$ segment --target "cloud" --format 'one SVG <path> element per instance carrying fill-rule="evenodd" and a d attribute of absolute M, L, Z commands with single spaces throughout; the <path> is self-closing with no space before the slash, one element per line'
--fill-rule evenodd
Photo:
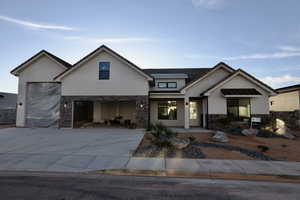
<path fill-rule="evenodd" d="M 291 84 L 300 83 L 300 77 L 294 76 L 287 74 L 282 76 L 276 77 L 269 76 L 262 78 L 260 78 L 260 80 L 274 87 L 276 87 L 284 85 Z"/>
<path fill-rule="evenodd" d="M 148 42 L 153 41 L 155 40 L 150 38 L 144 37 L 134 37 L 116 38 L 92 38 L 88 37 L 74 36 L 67 36 L 69 37 L 64 37 L 64 39 L 68 40 L 81 41 L 79 42 L 90 43 L 122 43 L 139 42 Z"/>
<path fill-rule="evenodd" d="M 296 52 L 294 51 L 299 52 L 300 52 L 300 47 L 291 46 L 285 45 L 281 46 L 278 46 L 277 48 L 283 51 L 287 51 Z"/>
<path fill-rule="evenodd" d="M 77 28 L 66 26 L 55 25 L 45 24 L 38 24 L 33 22 L 21 20 L 5 16 L 0 15 L 0 20 L 16 24 L 31 28 L 40 29 L 44 29 L 61 30 L 74 30 Z"/>
<path fill-rule="evenodd" d="M 298 52 L 281 52 L 266 54 L 261 54 L 243 55 L 240 56 L 224 57 L 220 59 L 227 60 L 242 60 L 259 59 L 277 59 L 289 57 L 296 57 L 300 56 L 300 51 Z"/>
<path fill-rule="evenodd" d="M 225 2 L 225 0 L 192 0 L 192 4 L 196 7 L 202 7 L 212 9 L 218 8 L 223 6 Z"/>

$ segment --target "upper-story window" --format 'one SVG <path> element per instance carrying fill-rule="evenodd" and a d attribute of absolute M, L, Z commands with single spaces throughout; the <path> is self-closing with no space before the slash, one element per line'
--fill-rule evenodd
<path fill-rule="evenodd" d="M 177 88 L 177 83 L 175 82 L 158 82 L 158 88 Z"/>
<path fill-rule="evenodd" d="M 100 62 L 99 65 L 99 80 L 109 80 L 110 76 L 110 62 Z"/>

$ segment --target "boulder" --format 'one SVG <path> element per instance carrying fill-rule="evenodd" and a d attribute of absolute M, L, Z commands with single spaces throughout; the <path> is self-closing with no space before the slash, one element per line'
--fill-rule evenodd
<path fill-rule="evenodd" d="M 185 139 L 178 138 L 172 137 L 174 138 L 170 138 L 169 140 L 172 145 L 177 149 L 182 149 L 188 146 L 190 142 L 189 140 Z"/>
<path fill-rule="evenodd" d="M 217 131 L 213 137 L 212 136 L 212 140 L 218 142 L 227 143 L 229 140 L 226 134 L 227 133 L 225 133 L 221 131 Z"/>
<path fill-rule="evenodd" d="M 250 128 L 251 129 L 246 129 L 242 130 L 242 134 L 246 136 L 256 135 L 260 132 L 259 131 L 258 129 L 254 129 Z"/>
<path fill-rule="evenodd" d="M 280 135 L 278 136 L 282 136 L 289 139 L 295 139 L 295 136 L 291 133 L 290 129 L 286 126 L 284 121 L 279 119 L 276 119 L 276 129 L 275 134 Z"/>

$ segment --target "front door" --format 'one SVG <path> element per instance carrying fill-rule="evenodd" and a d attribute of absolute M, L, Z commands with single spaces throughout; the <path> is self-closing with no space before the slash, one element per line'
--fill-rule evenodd
<path fill-rule="evenodd" d="M 201 125 L 200 120 L 201 122 L 201 117 L 200 112 L 201 114 L 200 110 L 201 111 L 200 101 L 190 101 L 189 108 L 189 114 L 190 126 L 199 126 Z"/>

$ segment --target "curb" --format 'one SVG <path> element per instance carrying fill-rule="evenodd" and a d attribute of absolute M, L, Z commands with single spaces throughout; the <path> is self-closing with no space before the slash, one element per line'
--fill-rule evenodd
<path fill-rule="evenodd" d="M 215 179 L 237 180 L 260 181 L 283 182 L 285 182 L 300 183 L 300 176 L 282 175 L 257 174 L 250 174 L 228 173 L 207 173 L 189 172 L 179 171 L 167 170 L 163 171 L 145 170 L 139 170 L 119 169 L 115 169 L 111 170 L 100 170 L 87 172 L 85 172 L 89 174 L 94 173 L 114 175 L 135 176 L 147 176 L 166 177 L 189 178 Z"/>

